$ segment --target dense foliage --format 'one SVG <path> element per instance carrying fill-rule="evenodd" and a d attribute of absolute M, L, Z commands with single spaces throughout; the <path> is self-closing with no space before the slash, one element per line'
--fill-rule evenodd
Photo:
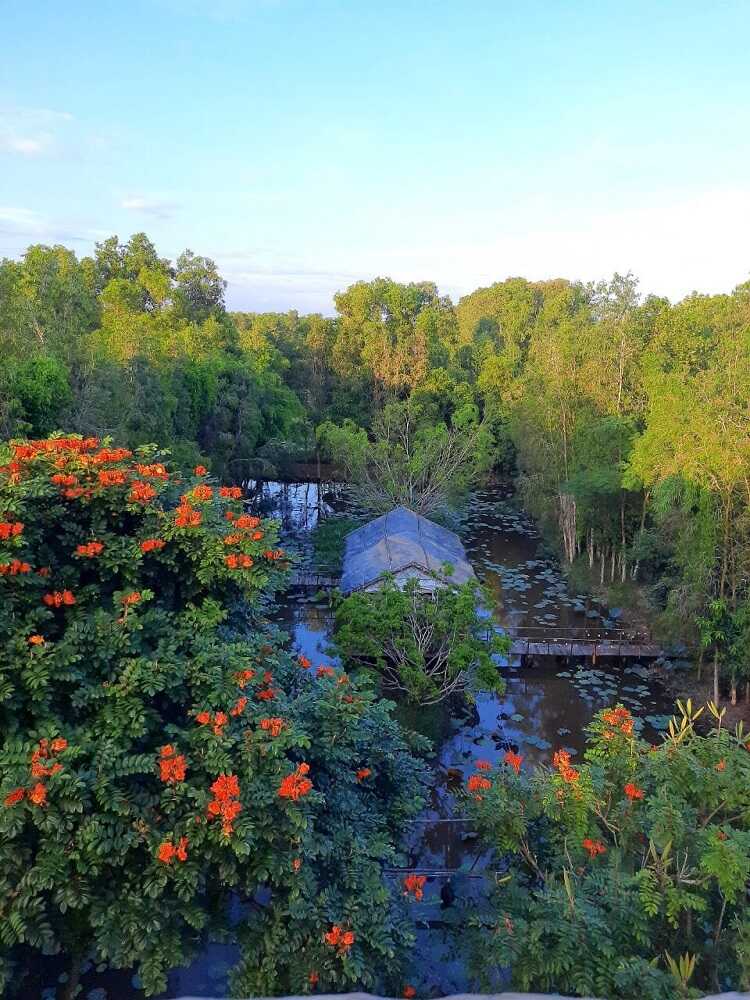
<path fill-rule="evenodd" d="M 4 448 L 0 482 L 0 899 L 0 984 L 20 994 L 34 953 L 64 951 L 74 960 L 67 995 L 74 996 L 80 962 L 87 955 L 116 967 L 137 966 L 148 994 L 162 990 L 168 970 L 189 960 L 208 936 L 238 941 L 241 950 L 232 985 L 237 994 L 296 993 L 348 985 L 400 989 L 400 962 L 413 937 L 402 900 L 381 877 L 383 864 L 393 865 L 404 824 L 420 808 L 421 770 L 407 737 L 390 717 L 389 705 L 339 670 L 319 669 L 284 652 L 259 613 L 258 602 L 276 586 L 285 555 L 277 546 L 275 526 L 242 512 L 239 488 L 210 484 L 202 466 L 184 480 L 152 446 L 132 451 L 90 438 L 71 437 L 18 442 Z"/>
<path fill-rule="evenodd" d="M 272 475 L 292 459 L 346 455 L 374 501 L 393 497 L 438 498 L 488 468 L 515 473 L 525 505 L 587 581 L 619 586 L 623 597 L 631 580 L 645 584 L 665 635 L 703 646 L 716 667 L 719 693 L 735 697 L 742 681 L 750 698 L 750 661 L 697 623 L 720 601 L 740 632 L 747 613 L 750 572 L 750 441 L 746 404 L 750 391 L 750 284 L 741 285 L 730 294 L 689 296 L 675 305 L 655 296 L 641 297 L 631 275 L 596 284 L 512 278 L 472 292 L 455 305 L 430 282 L 402 284 L 383 278 L 353 284 L 335 297 L 336 316 L 226 313 L 223 283 L 211 261 L 186 251 L 173 263 L 160 258 L 145 234 L 121 244 L 114 237 L 98 245 L 93 256 L 79 260 L 64 247 L 30 247 L 22 260 L 0 263 L 0 434 L 38 434 L 62 427 L 85 434 L 112 433 L 130 448 L 157 439 L 187 465 L 204 459 L 215 473 L 239 480 L 258 473 Z M 399 443 L 405 404 L 412 423 L 408 446 Z M 450 467 L 453 477 L 430 474 Z"/>
<path fill-rule="evenodd" d="M 479 760 L 466 792 L 481 835 L 498 853 L 506 872 L 496 880 L 489 911 L 475 917 L 475 971 L 485 981 L 492 966 L 509 967 L 517 989 L 558 990 L 565 994 L 651 1000 L 673 1000 L 721 988 L 750 988 L 750 913 L 747 888 L 750 868 L 750 737 L 740 729 L 730 733 L 722 725 L 722 714 L 711 704 L 716 726 L 701 734 L 694 724 L 699 715 L 687 703 L 659 747 L 638 739 L 636 722 L 622 706 L 599 712 L 590 727 L 585 760 L 577 766 L 565 750 L 555 752 L 551 766 L 528 773 L 520 756 L 510 751 L 498 768 Z"/>
<path fill-rule="evenodd" d="M 424 594 L 417 578 L 410 578 L 402 587 L 389 578 L 374 592 L 356 592 L 338 600 L 333 644 L 343 663 L 376 677 L 385 691 L 397 693 L 418 704 L 435 704 L 455 693 L 504 690 L 504 683 L 496 657 L 509 650 L 509 640 L 492 629 L 492 621 L 481 609 L 489 604 L 475 580 L 453 587 L 438 586 L 431 594 Z"/>

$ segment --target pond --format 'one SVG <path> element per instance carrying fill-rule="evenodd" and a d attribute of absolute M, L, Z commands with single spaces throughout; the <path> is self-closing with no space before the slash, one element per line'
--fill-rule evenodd
<path fill-rule="evenodd" d="M 564 747 L 577 756 L 584 745 L 584 729 L 597 709 L 620 701 L 645 720 L 644 736 L 655 741 L 671 710 L 670 701 L 644 663 L 575 660 L 565 663 L 553 657 L 537 657 L 531 663 L 509 658 L 500 663 L 507 685 L 503 695 L 478 695 L 474 704 L 452 703 L 427 714 L 399 710 L 403 723 L 428 731 L 435 744 L 432 796 L 421 817 L 405 833 L 408 860 L 405 869 L 386 873 L 399 884 L 406 870 L 427 874 L 424 902 L 414 904 L 418 925 L 417 953 L 420 957 L 411 979 L 420 995 L 443 995 L 475 989 L 456 950 L 455 928 L 463 920 L 462 905 L 484 890 L 485 874 L 493 859 L 481 850 L 463 813 L 461 792 L 477 758 L 498 761 L 509 748 L 523 755 L 527 765 L 549 760 L 553 749 Z M 583 594 L 570 595 L 558 564 L 548 556 L 531 519 L 515 506 L 509 486 L 500 483 L 496 488 L 474 492 L 446 524 L 460 534 L 476 572 L 492 593 L 496 617 L 501 625 L 614 626 L 618 612 L 598 606 Z M 306 481 L 295 483 L 250 483 L 255 508 L 281 520 L 284 546 L 297 552 L 302 566 L 328 572 L 336 567 L 320 564 L 326 557 L 313 545 L 314 531 L 322 519 L 356 515 L 356 509 L 342 483 Z M 325 597 L 296 589 L 281 596 L 276 620 L 289 634 L 292 645 L 316 664 L 333 662 L 330 652 L 331 614 Z M 237 959 L 233 948 L 212 944 L 190 967 L 173 971 L 165 998 L 184 995 L 213 997 L 224 994 L 228 970 Z M 85 1000 L 134 1000 L 143 996 L 137 975 L 88 967 L 83 978 Z M 66 977 L 63 963 L 53 959 L 40 965 L 23 996 L 52 1000 Z M 456 905 L 444 906 L 455 895 Z"/>
<path fill-rule="evenodd" d="M 418 905 L 420 969 L 413 972 L 413 983 L 420 994 L 448 994 L 477 988 L 468 980 L 462 960 L 456 955 L 453 925 L 462 919 L 459 908 L 442 906 L 441 892 L 447 884 L 464 902 L 483 889 L 489 857 L 483 853 L 463 816 L 461 792 L 477 758 L 498 762 L 510 748 L 523 755 L 527 764 L 549 762 L 553 749 L 566 748 L 574 757 L 583 751 L 586 727 L 597 710 L 620 701 L 644 721 L 643 736 L 655 742 L 671 714 L 671 701 L 645 662 L 573 659 L 566 663 L 554 657 L 537 657 L 521 662 L 520 658 L 506 658 L 501 665 L 507 684 L 504 695 L 480 694 L 473 705 L 453 704 L 431 713 L 400 711 L 403 722 L 427 732 L 435 742 L 434 777 L 431 799 L 422 816 L 407 833 L 408 869 L 428 876 L 424 901 Z M 531 518 L 515 506 L 510 485 L 501 483 L 492 489 L 475 491 L 445 524 L 459 533 L 479 579 L 491 590 L 496 618 L 502 626 L 549 626 L 614 628 L 620 617 L 619 610 L 603 608 L 584 594 L 570 594 L 559 564 L 549 556 Z M 281 519 L 287 546 L 296 546 L 302 564 L 312 569 L 320 567 L 310 534 L 320 520 L 357 512 L 340 483 L 256 483 L 258 508 Z M 319 595 L 294 590 L 281 599 L 281 619 L 295 647 L 315 663 L 330 663 L 331 618 L 327 600 Z"/>

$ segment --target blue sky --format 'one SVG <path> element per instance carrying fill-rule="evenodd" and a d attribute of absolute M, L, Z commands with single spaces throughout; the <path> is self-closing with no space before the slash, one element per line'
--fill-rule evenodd
<path fill-rule="evenodd" d="M 644 289 L 679 298 L 690 291 L 727 291 L 750 275 L 750 2 L 501 0 L 105 0 L 29 0 L 3 5 L 0 71 L 0 256 L 17 256 L 32 242 L 63 242 L 83 254 L 105 236 L 145 230 L 168 257 L 187 247 L 216 259 L 227 280 L 230 307 L 332 311 L 332 294 L 357 279 L 385 275 L 401 280 L 431 279 L 455 297 L 510 275 L 595 279 L 632 269 Z"/>

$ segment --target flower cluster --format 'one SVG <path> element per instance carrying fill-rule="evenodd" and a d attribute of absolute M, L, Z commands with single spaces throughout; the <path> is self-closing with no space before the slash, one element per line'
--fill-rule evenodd
<path fill-rule="evenodd" d="M 44 738 L 39 741 L 30 758 L 30 773 L 32 778 L 40 779 L 49 777 L 60 772 L 63 768 L 62 764 L 55 760 L 55 756 L 66 749 L 68 744 L 66 739 L 60 737 L 50 740 Z M 43 781 L 39 780 L 30 788 L 18 787 L 6 795 L 3 803 L 6 808 L 13 806 L 27 798 L 33 804 L 37 806 L 45 806 L 47 799 L 47 790 Z"/>
<path fill-rule="evenodd" d="M 309 764 L 302 762 L 298 766 L 294 772 L 286 776 L 282 781 L 277 793 L 279 797 L 286 798 L 296 801 L 306 795 L 311 791 L 313 786 L 311 780 L 304 776 L 308 774 L 310 769 Z"/>
<path fill-rule="evenodd" d="M 16 522 L 4 521 L 0 523 L 0 540 L 9 540 L 10 538 L 19 536 L 24 531 L 24 524 L 21 522 Z"/>
<path fill-rule="evenodd" d="M 0 563 L 0 576 L 8 575 L 13 576 L 21 574 L 27 574 L 31 572 L 31 565 L 24 561 L 15 559 L 8 563 Z"/>
<path fill-rule="evenodd" d="M 140 592 L 135 591 L 124 595 L 120 598 L 120 602 L 127 608 L 140 603 L 142 596 Z"/>
<path fill-rule="evenodd" d="M 250 569 L 254 564 L 254 560 L 247 554 L 239 553 L 241 554 L 230 554 L 225 557 L 225 564 L 231 569 Z"/>
<path fill-rule="evenodd" d="M 624 787 L 624 793 L 631 801 L 636 800 L 644 799 L 644 791 L 634 784 L 632 783 L 627 783 Z"/>
<path fill-rule="evenodd" d="M 174 746 L 170 744 L 162 747 L 160 751 L 159 768 L 160 766 L 160 777 L 162 781 L 168 784 L 175 784 L 185 780 L 186 770 L 186 759 L 183 755 L 177 754 Z"/>
<path fill-rule="evenodd" d="M 196 527 L 200 525 L 202 521 L 202 513 L 194 509 L 188 502 L 181 502 L 176 511 L 175 524 L 178 527 Z"/>
<path fill-rule="evenodd" d="M 131 485 L 130 493 L 128 498 L 130 502 L 136 503 L 147 504 L 156 497 L 157 492 L 150 483 L 135 480 Z"/>
<path fill-rule="evenodd" d="M 101 554 L 104 548 L 103 543 L 96 541 L 92 541 L 85 544 L 79 544 L 76 548 L 75 555 L 87 558 L 93 558 Z"/>
<path fill-rule="evenodd" d="M 151 478 L 163 481 L 168 481 L 169 477 L 169 472 L 163 464 L 159 463 L 146 465 L 137 463 L 136 468 L 139 475 L 145 478 Z"/>
<path fill-rule="evenodd" d="M 222 824 L 222 832 L 224 836 L 228 836 L 234 831 L 233 822 L 241 811 L 241 804 L 239 800 L 240 790 L 237 777 L 232 774 L 221 774 L 210 787 L 214 797 L 208 804 L 207 810 L 209 819 L 220 817 Z"/>
<path fill-rule="evenodd" d="M 585 838 L 582 842 L 582 846 L 589 854 L 590 858 L 594 858 L 598 855 L 606 853 L 606 846 L 600 841 L 589 838 Z"/>
<path fill-rule="evenodd" d="M 323 665 L 319 665 L 316 671 L 316 678 L 330 677 L 334 676 L 335 672 L 334 668 L 329 666 Z"/>
<path fill-rule="evenodd" d="M 46 606 L 58 608 L 62 606 L 68 606 L 76 604 L 76 600 L 74 594 L 69 590 L 63 590 L 45 594 L 42 599 Z"/>
<path fill-rule="evenodd" d="M 241 499 L 243 492 L 241 487 L 232 487 L 222 486 L 219 490 L 219 497 L 226 499 L 235 499 L 233 500 Z"/>
<path fill-rule="evenodd" d="M 570 765 L 570 753 L 565 750 L 557 750 L 553 756 L 553 765 L 566 783 L 572 784 L 578 781 L 580 774 L 575 768 Z"/>
<path fill-rule="evenodd" d="M 372 772 L 370 768 L 365 767 L 357 770 L 356 774 L 356 778 L 358 782 L 362 782 L 367 778 L 371 776 Z"/>
<path fill-rule="evenodd" d="M 324 940 L 326 944 L 338 950 L 339 954 L 343 954 L 349 951 L 355 940 L 355 934 L 351 931 L 345 931 L 338 925 L 334 924 L 329 932 L 324 933 Z"/>
<path fill-rule="evenodd" d="M 165 547 L 166 544 L 164 540 L 156 538 L 149 538 L 140 543 L 140 548 L 143 553 L 146 554 L 150 552 L 160 550 Z"/>
<path fill-rule="evenodd" d="M 523 756 L 509 750 L 504 756 L 503 761 L 507 764 L 514 770 L 516 774 L 519 774 L 521 766 L 523 760 Z"/>
<path fill-rule="evenodd" d="M 157 859 L 166 864 L 171 864 L 175 858 L 181 862 L 187 861 L 187 855 L 188 837 L 181 836 L 176 846 L 171 839 L 161 843 L 157 851 Z"/>
<path fill-rule="evenodd" d="M 211 725 L 215 736 L 221 736 L 224 728 L 229 720 L 227 714 L 221 711 L 217 712 L 212 716 L 208 711 L 201 711 L 196 716 L 196 721 L 201 725 Z"/>
<path fill-rule="evenodd" d="M 284 720 L 278 717 L 266 717 L 260 720 L 260 728 L 263 730 L 268 732 L 273 739 L 279 736 L 285 725 Z"/>
<path fill-rule="evenodd" d="M 412 874 L 403 879 L 404 895 L 407 896 L 412 895 L 417 902 L 423 899 L 426 876 Z"/>
<path fill-rule="evenodd" d="M 239 671 L 234 674 L 234 679 L 238 686 L 242 689 L 246 688 L 247 683 L 255 677 L 255 671 L 251 669 L 244 669 L 246 670 Z"/>
<path fill-rule="evenodd" d="M 303 669 L 308 669 L 312 666 L 312 662 L 304 655 L 299 655 L 298 660 L 299 666 Z"/>
<path fill-rule="evenodd" d="M 492 786 L 492 782 L 488 779 L 479 774 L 473 774 L 468 778 L 467 787 L 476 801 L 481 801 L 483 797 L 479 792 L 489 790 Z"/>
<path fill-rule="evenodd" d="M 604 731 L 602 735 L 604 739 L 611 740 L 614 736 L 613 730 L 618 730 L 627 736 L 632 736 L 634 727 L 634 721 L 628 709 L 621 706 L 601 712 L 601 719 L 611 728 Z"/>

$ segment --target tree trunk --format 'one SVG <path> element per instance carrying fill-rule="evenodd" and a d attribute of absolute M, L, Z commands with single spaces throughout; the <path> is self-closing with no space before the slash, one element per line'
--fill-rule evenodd
<path fill-rule="evenodd" d="M 714 671 L 713 676 L 713 699 L 716 705 L 718 705 L 720 701 L 719 686 L 719 654 L 717 648 L 714 653 L 713 668 Z"/>

